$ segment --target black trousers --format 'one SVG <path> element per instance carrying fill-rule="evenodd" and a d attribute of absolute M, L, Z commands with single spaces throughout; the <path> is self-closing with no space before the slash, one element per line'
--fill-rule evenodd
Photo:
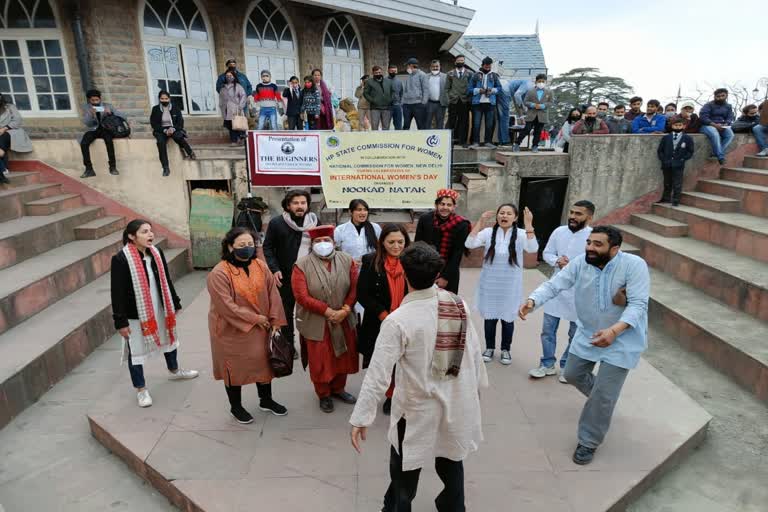
<path fill-rule="evenodd" d="M 682 190 L 684 171 L 684 167 L 680 167 L 678 168 L 662 168 L 664 180 L 664 184 L 662 196 L 662 201 L 677 203 L 679 203 Z"/>
<path fill-rule="evenodd" d="M 288 126 L 288 130 L 303 130 L 303 124 L 298 113 L 295 115 L 287 115 Z"/>
<path fill-rule="evenodd" d="M 0 150 L 2 150 L 4 154 L 0 159 L 0 173 L 4 172 L 7 168 L 9 156 L 11 141 L 11 137 L 9 132 L 0 135 Z"/>
<path fill-rule="evenodd" d="M 459 144 L 463 145 L 467 144 L 469 132 L 469 118 L 470 106 L 469 102 L 461 102 L 460 102 L 449 105 L 448 119 L 448 128 L 453 129 L 453 142 Z"/>
<path fill-rule="evenodd" d="M 410 130 L 411 124 L 411 120 L 415 120 L 417 129 L 426 129 L 426 124 L 427 108 L 425 104 L 420 103 L 416 104 L 402 104 L 403 120 L 403 130 Z"/>
<path fill-rule="evenodd" d="M 92 163 L 90 155 L 90 146 L 96 139 L 100 138 L 104 140 L 108 157 L 109 168 L 116 167 L 116 161 L 112 134 L 108 132 L 101 127 L 100 127 L 95 130 L 85 132 L 80 143 L 84 167 L 92 167 Z"/>
<path fill-rule="evenodd" d="M 406 428 L 406 418 L 401 418 L 398 423 L 399 451 L 391 446 L 390 465 L 390 472 L 391 482 L 384 499 L 384 507 L 381 512 L 412 512 L 411 503 L 416 495 L 420 473 L 421 469 L 402 471 L 402 445 Z M 445 488 L 434 501 L 438 512 L 465 512 L 464 479 L 463 462 L 437 457 L 435 461 L 435 469 Z"/>
<path fill-rule="evenodd" d="M 160 161 L 163 168 L 168 168 L 169 165 L 167 147 L 168 139 L 172 139 L 185 153 L 188 157 L 192 152 L 192 150 L 186 139 L 183 131 L 176 131 L 171 135 L 169 136 L 164 133 L 155 133 L 154 136 L 156 140 Z"/>
<path fill-rule="evenodd" d="M 227 394 L 230 404 L 233 409 L 242 407 L 242 386 L 225 386 L 225 390 Z M 271 383 L 264 383 L 266 384 L 256 383 L 259 398 L 262 400 L 268 399 L 272 397 L 271 387 Z"/>
<path fill-rule="evenodd" d="M 525 126 L 518 136 L 517 143 L 519 146 L 523 141 L 529 134 L 532 128 L 534 131 L 533 138 L 531 148 L 538 147 L 538 145 L 540 140 L 543 123 L 537 120 L 531 121 L 527 121 Z"/>
<path fill-rule="evenodd" d="M 279 290 L 285 314 L 287 325 L 281 328 L 282 333 L 293 345 L 295 340 L 294 331 L 294 315 L 295 299 L 293 293 L 289 276 L 283 275 L 283 283 Z"/>

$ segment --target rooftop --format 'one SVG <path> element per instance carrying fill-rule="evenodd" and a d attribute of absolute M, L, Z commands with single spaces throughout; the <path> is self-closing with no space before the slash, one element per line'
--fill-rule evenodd
<path fill-rule="evenodd" d="M 475 50 L 496 60 L 501 62 L 506 77 L 534 75 L 538 72 L 546 72 L 547 68 L 538 33 L 530 35 L 490 35 L 486 36 L 476 35 L 464 35 L 463 39 L 473 46 Z"/>

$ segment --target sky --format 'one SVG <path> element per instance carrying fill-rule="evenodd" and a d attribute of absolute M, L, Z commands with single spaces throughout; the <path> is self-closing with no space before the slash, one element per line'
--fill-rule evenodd
<path fill-rule="evenodd" d="M 697 96 L 696 87 L 706 90 L 740 81 L 749 91 L 750 100 L 759 78 L 768 83 L 768 0 L 649 0 L 641 2 L 620 0 L 547 0 L 539 2 L 515 2 L 508 0 L 459 0 L 459 5 L 474 9 L 476 13 L 466 33 L 470 35 L 514 34 L 533 34 L 538 19 L 540 39 L 550 75 L 556 75 L 577 67 L 598 67 L 602 74 L 623 77 L 645 101 L 654 98 L 663 102 L 674 101 L 680 84 L 683 95 Z M 759 100 L 765 95 L 766 82 L 760 89 Z"/>

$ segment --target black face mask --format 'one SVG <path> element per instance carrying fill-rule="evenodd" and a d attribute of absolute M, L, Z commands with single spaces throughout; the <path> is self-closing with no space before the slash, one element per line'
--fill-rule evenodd
<path fill-rule="evenodd" d="M 165 107 L 169 105 L 170 105 L 170 101 L 160 101 L 160 104 Z"/>
<path fill-rule="evenodd" d="M 586 124 L 591 125 L 595 123 L 596 118 L 594 117 L 585 117 L 584 119 Z"/>
<path fill-rule="evenodd" d="M 464 63 L 457 63 L 455 64 L 456 68 L 461 69 L 462 69 L 466 66 L 465 65 Z"/>
<path fill-rule="evenodd" d="M 724 100 L 715 100 L 715 103 L 719 105 L 722 105 L 726 103 L 726 102 L 725 98 Z"/>
<path fill-rule="evenodd" d="M 671 131 L 674 133 L 679 133 L 683 132 L 683 129 L 682 128 L 678 129 L 673 128 Z"/>
<path fill-rule="evenodd" d="M 390 78 L 394 78 L 396 77 L 396 73 L 389 72 L 391 73 L 388 74 Z"/>
<path fill-rule="evenodd" d="M 240 248 L 236 248 L 233 252 L 236 257 L 241 260 L 250 260 L 253 256 L 255 252 L 255 246 L 247 246 Z"/>
<path fill-rule="evenodd" d="M 374 79 L 378 81 L 384 80 L 383 79 L 383 75 L 374 75 Z"/>
<path fill-rule="evenodd" d="M 609 254 L 591 254 L 587 252 L 585 257 L 588 264 L 598 267 L 604 267 L 611 259 Z"/>

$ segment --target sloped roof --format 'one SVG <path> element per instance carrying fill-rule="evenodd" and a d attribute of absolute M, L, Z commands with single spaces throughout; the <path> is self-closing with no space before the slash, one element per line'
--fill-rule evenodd
<path fill-rule="evenodd" d="M 502 61 L 505 76 L 513 76 L 516 70 L 521 70 L 522 74 L 529 75 L 527 70 L 531 69 L 542 72 L 547 69 L 542 47 L 538 34 L 530 35 L 502 35 L 480 36 L 463 35 L 463 38 L 479 52 L 492 58 L 496 61 Z"/>

